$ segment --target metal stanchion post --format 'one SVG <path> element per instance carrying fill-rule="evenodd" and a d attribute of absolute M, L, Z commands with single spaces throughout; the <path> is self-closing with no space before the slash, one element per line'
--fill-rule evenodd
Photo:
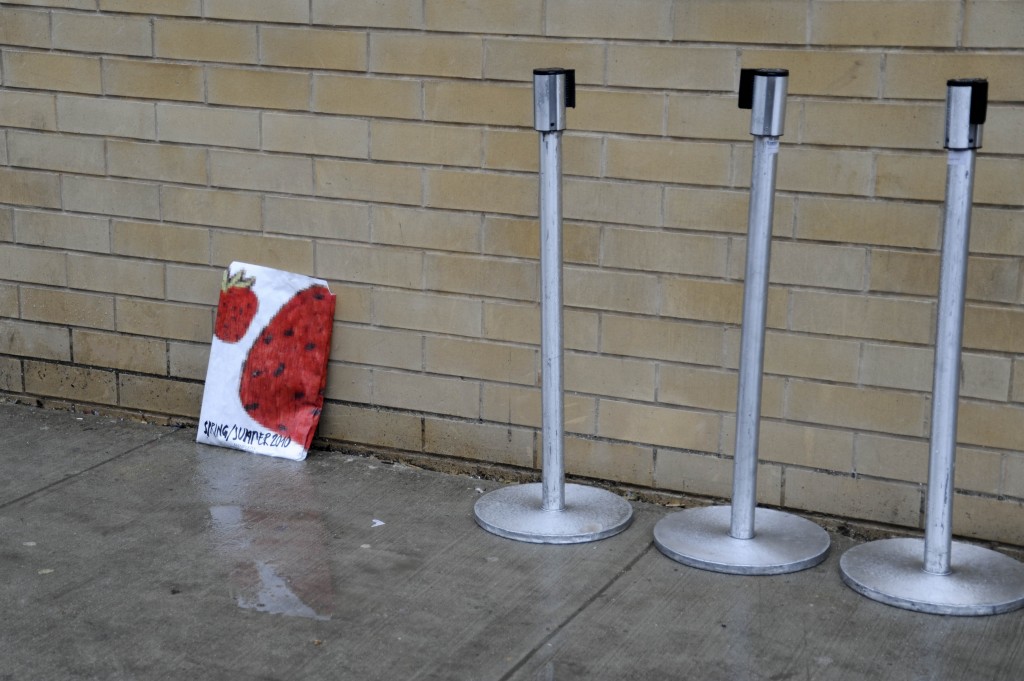
<path fill-rule="evenodd" d="M 739 376 L 736 441 L 732 505 L 690 509 L 671 514 L 657 523 L 654 530 L 655 543 L 664 554 L 683 564 L 718 572 L 753 575 L 780 574 L 809 568 L 823 561 L 827 554 L 831 540 L 822 528 L 803 518 L 775 510 L 756 508 L 757 449 L 758 445 L 772 219 L 779 138 L 783 133 L 788 71 L 780 69 L 742 69 L 739 93 L 739 107 L 752 109 L 751 132 L 754 142 Z"/>
<path fill-rule="evenodd" d="M 952 541 L 952 509 L 962 334 L 971 209 L 976 151 L 980 146 L 987 105 L 987 81 L 980 79 L 948 80 L 945 146 L 948 150 L 946 194 L 933 386 L 930 455 L 924 539 L 900 538 L 875 541 L 849 549 L 839 560 L 843 582 L 866 597 L 897 607 L 926 613 L 957 615 L 984 615 L 1002 613 L 1024 606 L 1024 565 L 1000 553 L 976 546 Z"/>
<path fill-rule="evenodd" d="M 566 126 L 566 107 L 575 107 L 574 71 L 560 68 L 534 70 L 534 99 L 535 129 L 540 133 L 541 312 L 542 394 L 542 431 L 543 435 L 542 482 L 507 487 L 488 493 L 479 499 L 474 507 L 476 522 L 486 530 L 501 536 L 525 542 L 559 544 L 590 542 L 612 536 L 626 529 L 632 520 L 632 507 L 625 499 L 605 490 L 564 482 L 564 458 L 562 272 L 561 136 Z"/>

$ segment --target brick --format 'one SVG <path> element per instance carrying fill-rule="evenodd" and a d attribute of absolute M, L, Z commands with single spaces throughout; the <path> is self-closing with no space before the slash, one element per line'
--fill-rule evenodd
<path fill-rule="evenodd" d="M 99 0 L 99 7 L 100 11 L 140 13 L 175 16 L 189 16 L 198 17 L 202 15 L 201 0 Z"/>
<path fill-rule="evenodd" d="M 199 380 L 204 380 L 207 373 L 210 346 L 206 344 L 194 344 L 174 342 L 168 342 L 167 347 L 167 358 L 168 372 L 171 377 Z"/>
<path fill-rule="evenodd" d="M 783 50 L 744 48 L 741 55 L 744 68 L 771 68 L 783 66 L 790 71 L 787 88 L 789 95 L 817 95 L 831 97 L 855 97 L 876 98 L 881 88 L 882 56 L 876 53 L 854 51 L 792 50 Z M 885 74 L 888 79 L 893 58 L 901 55 L 894 53 L 886 55 L 886 65 Z M 727 91 L 730 87 L 719 88 Z"/>
<path fill-rule="evenodd" d="M 868 478 L 825 474 L 808 470 L 792 468 L 786 471 L 785 503 L 788 507 L 823 512 L 840 516 L 913 527 L 917 527 L 920 515 L 921 493 L 919 486 L 873 480 Z"/>
<path fill-rule="evenodd" d="M 148 99 L 173 100 L 200 102 L 204 100 L 204 81 L 203 70 L 201 66 L 187 64 L 176 64 L 105 58 L 103 62 L 103 85 L 105 94 Z"/>
<path fill-rule="evenodd" d="M 483 167 L 491 169 L 516 170 L 536 172 L 539 167 L 539 157 L 536 133 L 518 130 L 492 130 L 484 131 Z M 602 174 L 602 138 L 592 135 L 581 135 L 569 133 L 563 136 L 562 164 L 564 174 L 571 175 L 598 176 Z"/>
<path fill-rule="evenodd" d="M 803 192 L 836 193 L 867 196 L 873 193 L 873 155 L 862 151 L 812 149 L 785 145 L 780 154 L 778 165 L 777 186 L 778 190 L 789 190 Z M 749 186 L 751 149 L 745 146 L 737 163 L 737 184 Z"/>
<path fill-rule="evenodd" d="M 317 112 L 376 117 L 417 119 L 421 117 L 422 106 L 421 85 L 419 81 L 408 79 L 354 76 L 323 75 L 315 74 L 313 78 L 313 110 Z"/>
<path fill-rule="evenodd" d="M 658 488 L 675 490 L 690 493 L 727 499 L 732 495 L 733 463 L 731 459 L 703 454 L 658 449 L 657 454 L 655 474 L 655 483 Z M 756 497 L 758 502 L 776 505 L 781 504 L 781 470 L 778 466 L 762 464 L 758 468 Z"/>
<path fill-rule="evenodd" d="M 0 242 L 14 242 L 14 213 L 12 208 L 4 208 L 0 210 Z"/>
<path fill-rule="evenodd" d="M 259 112 L 251 111 L 166 104 L 160 104 L 155 107 L 160 140 L 167 141 L 230 147 L 237 147 L 254 149 L 259 148 L 260 136 Z"/>
<path fill-rule="evenodd" d="M 88 174 L 105 174 L 104 153 L 104 142 L 99 139 L 73 136 L 30 133 L 11 130 L 7 135 L 8 163 L 13 166 L 19 166 L 37 169 L 54 170 Z"/>
<path fill-rule="evenodd" d="M 164 282 L 165 267 L 163 263 L 113 257 L 82 254 L 69 254 L 67 263 L 68 271 L 68 284 L 71 288 L 153 298 L 163 298 L 165 293 Z"/>
<path fill-rule="evenodd" d="M 782 422 L 765 419 L 761 421 L 758 454 L 759 460 L 848 473 L 853 472 L 854 437 L 851 432 Z"/>
<path fill-rule="evenodd" d="M 663 365 L 659 367 L 658 380 L 658 402 L 726 412 L 734 412 L 736 408 L 737 376 L 735 371 L 727 371 L 689 366 Z M 770 390 L 762 390 L 763 400 Z"/>
<path fill-rule="evenodd" d="M 166 276 L 166 298 L 171 301 L 203 304 L 213 306 L 217 304 L 222 280 L 222 271 L 206 267 L 199 267 L 168 264 Z"/>
<path fill-rule="evenodd" d="M 603 480 L 613 480 L 624 483 L 652 487 L 654 483 L 654 450 L 649 447 L 639 447 L 631 445 L 570 437 L 565 439 L 564 446 L 565 469 L 567 474 Z"/>
<path fill-rule="evenodd" d="M 881 197 L 921 200 L 942 201 L 944 196 L 946 166 L 944 157 L 936 155 L 927 156 L 895 154 L 878 154 L 876 161 L 875 194 Z"/>
<path fill-rule="evenodd" d="M 559 65 L 576 70 L 576 83 L 600 85 L 604 83 L 605 47 L 600 44 L 559 40 L 532 40 L 520 38 L 489 37 L 485 39 L 484 77 L 488 79 L 532 82 L 532 67 L 524 67 L 525 63 Z"/>
<path fill-rule="evenodd" d="M 728 251 L 728 240 L 721 237 L 646 230 L 622 229 L 608 227 L 604 233 L 602 262 L 604 266 L 649 272 L 653 271 L 706 276 L 725 276 Z"/>
<path fill-rule="evenodd" d="M 962 371 L 961 396 L 1000 401 L 1005 401 L 1010 391 L 1011 360 L 1009 358 L 978 354 L 964 353 L 962 357 Z"/>
<path fill-rule="evenodd" d="M 678 278 L 666 279 L 662 282 L 663 298 L 661 304 L 661 315 L 704 321 L 712 321 L 737 324 L 741 321 L 743 300 L 743 285 L 739 282 L 732 282 Z M 781 290 L 770 288 L 769 293 L 767 317 L 767 326 L 777 328 L 785 328 L 786 307 L 785 292 Z"/>
<path fill-rule="evenodd" d="M 693 184 L 726 185 L 729 181 L 731 168 L 732 152 L 729 145 L 697 142 L 675 142 L 663 140 L 614 139 L 607 140 L 606 153 L 606 176 L 619 178 Z"/>
<path fill-rule="evenodd" d="M 604 353 L 636 357 L 668 360 L 715 366 L 721 365 L 724 329 L 719 325 L 698 324 L 666 319 L 648 319 L 607 314 L 602 314 L 601 349 Z"/>
<path fill-rule="evenodd" d="M 605 400 L 600 400 L 597 434 L 602 437 L 638 444 L 648 444 L 710 452 L 717 451 L 721 426 L 721 417 L 716 414 L 680 409 Z"/>
<path fill-rule="evenodd" d="M 219 226 L 253 230 L 259 230 L 261 225 L 260 199 L 257 195 L 234 192 L 164 186 L 161 190 L 161 203 L 164 220 L 192 224 Z"/>
<path fill-rule="evenodd" d="M 637 90 L 625 92 L 604 89 L 598 90 L 578 89 L 577 94 L 577 108 L 571 109 L 567 115 L 567 125 L 573 129 L 622 133 L 661 135 L 664 130 L 664 120 L 665 98 L 662 94 Z"/>
<path fill-rule="evenodd" d="M 0 244 L 0 258 L 5 264 L 5 268 L 3 278 L 8 281 L 37 283 L 61 286 L 66 285 L 66 258 L 63 252 L 5 244 Z"/>
<path fill-rule="evenodd" d="M 514 345 L 428 336 L 425 341 L 423 353 L 425 370 L 430 373 L 489 380 L 533 386 L 538 384 L 539 366 L 537 349 Z"/>
<path fill-rule="evenodd" d="M 861 475 L 918 483 L 926 483 L 928 476 L 929 443 L 925 440 L 920 440 L 865 433 L 857 433 L 856 438 L 856 472 Z"/>
<path fill-rule="evenodd" d="M 424 422 L 424 451 L 454 457 L 525 467 L 533 467 L 534 440 L 533 431 L 525 429 L 427 418 Z"/>
<path fill-rule="evenodd" d="M 549 0 L 545 5 L 545 33 L 549 35 L 614 39 L 670 40 L 672 36 L 672 0 L 589 0 L 585 2 L 578 0 Z"/>
<path fill-rule="evenodd" d="M 156 116 L 153 104 L 133 101 L 65 96 L 57 96 L 57 119 L 60 131 L 66 132 L 145 139 L 156 139 Z"/>
<path fill-rule="evenodd" d="M 568 353 L 564 355 L 564 373 L 565 389 L 575 392 L 637 400 L 654 401 L 656 378 L 654 362 L 590 354 Z"/>
<path fill-rule="evenodd" d="M 792 296 L 791 330 L 860 338 L 868 338 L 926 344 L 931 342 L 934 325 L 932 317 L 933 306 L 931 302 L 907 299 L 805 291 L 793 291 Z"/>
<path fill-rule="evenodd" d="M 1000 204 L 1018 206 L 1024 206 L 1024 198 L 1019 189 L 1024 181 L 1024 161 L 1014 158 L 998 158 L 990 156 L 985 156 L 978 159 L 976 177 L 975 201 L 979 203 Z"/>
<path fill-rule="evenodd" d="M 12 358 L 0 357 L 0 390 L 13 393 L 20 393 L 24 392 L 23 376 L 21 364 L 21 361 Z"/>
<path fill-rule="evenodd" d="M 958 535 L 1019 545 L 1024 541 L 1024 533 L 1018 520 L 1024 510 L 1024 504 L 1019 501 L 988 498 L 974 495 L 956 494 L 952 502 L 953 508 L 953 531 Z"/>
<path fill-rule="evenodd" d="M 38 130 L 56 130 L 56 116 L 55 95 L 10 91 L 0 91 L 0 125 L 11 127 L 20 127 Z"/>
<path fill-rule="evenodd" d="M 250 69 L 226 67 L 207 67 L 206 74 L 207 101 L 212 104 L 219 104 L 246 107 L 276 109 L 307 110 L 310 108 L 312 78 L 310 74 L 291 71 L 266 71 Z"/>
<path fill-rule="evenodd" d="M 608 47 L 608 84 L 614 86 L 707 91 L 731 91 L 735 86 L 736 50 L 731 48 L 674 46 L 669 47 L 639 44 L 613 44 Z M 649 34 L 642 37 L 647 40 L 653 36 Z M 669 22 L 665 21 L 664 26 L 668 27 Z"/>
<path fill-rule="evenodd" d="M 359 200 L 420 205 L 423 193 L 420 168 L 386 164 L 322 159 L 314 159 L 315 191 L 318 196 Z"/>
<path fill-rule="evenodd" d="M 369 150 L 369 125 L 367 121 L 349 118 L 287 114 L 265 112 L 262 116 L 262 149 L 272 151 L 358 158 L 367 158 Z"/>
<path fill-rule="evenodd" d="M 274 26 L 261 26 L 259 31 L 261 63 L 265 65 L 319 69 L 362 71 L 367 68 L 367 34 L 362 31 L 346 31 Z"/>
<path fill-rule="evenodd" d="M 433 250 L 475 252 L 480 251 L 480 216 L 465 213 L 378 205 L 373 207 L 372 241 L 377 243 Z"/>
<path fill-rule="evenodd" d="M 117 394 L 116 377 L 114 372 L 87 368 L 52 364 L 47 362 L 25 361 L 24 368 L 25 391 L 32 394 L 49 396 L 88 403 L 108 404 L 116 404 Z"/>
<path fill-rule="evenodd" d="M 68 329 L 64 328 L 0 318 L 0 353 L 33 358 L 66 361 L 71 360 L 71 353 Z"/>
<path fill-rule="evenodd" d="M 373 288 L 367 286 L 349 285 L 339 282 L 330 282 L 330 287 L 336 296 L 335 319 L 339 321 L 367 324 L 373 322 Z"/>
<path fill-rule="evenodd" d="M 837 246 L 776 240 L 771 246 L 770 279 L 771 283 L 801 285 L 840 289 L 861 290 L 866 279 L 867 249 L 855 247 Z M 746 239 L 737 239 L 734 245 L 734 254 L 744 253 L 743 257 L 736 257 L 737 264 L 745 264 Z"/>
<path fill-rule="evenodd" d="M 427 253 L 424 257 L 424 282 L 429 290 L 532 301 L 537 300 L 539 275 L 536 263 L 459 255 Z"/>
<path fill-rule="evenodd" d="M 522 215 L 536 215 L 538 203 L 536 178 L 523 175 L 502 174 L 440 169 L 428 169 L 424 172 L 426 189 L 425 206 Z"/>
<path fill-rule="evenodd" d="M 809 8 L 803 0 L 780 0 L 770 3 L 765 3 L 758 0 L 697 0 L 691 2 L 677 3 L 673 17 L 674 29 L 674 39 L 678 41 L 697 41 L 759 43 L 764 41 L 766 35 L 770 35 L 773 43 L 805 45 Z"/>
<path fill-rule="evenodd" d="M 52 39 L 54 48 L 71 51 L 144 56 L 152 56 L 153 42 L 150 18 L 101 14 L 96 15 L 77 13 L 53 12 L 52 17 Z"/>
<path fill-rule="evenodd" d="M 749 143 L 750 116 L 743 110 L 738 109 L 736 95 L 718 96 L 706 93 L 694 94 L 669 93 L 667 97 L 668 102 L 667 123 L 667 134 L 674 137 L 693 138 L 707 140 L 738 140 Z M 787 109 L 787 122 L 800 113 L 800 106 L 790 105 Z M 784 126 L 792 133 L 798 131 L 799 127 L 791 124 Z"/>
<path fill-rule="evenodd" d="M 661 186 L 649 184 L 609 182 L 569 179 L 564 182 L 563 198 L 565 218 L 598 222 L 610 222 L 634 225 L 657 226 L 661 225 Z"/>
<path fill-rule="evenodd" d="M 540 243 L 539 222 L 535 219 L 522 219 L 493 216 L 486 216 L 484 220 L 484 240 L 483 251 L 488 254 L 535 259 L 539 258 Z M 598 265 L 601 248 L 601 231 L 600 226 L 570 222 L 563 222 L 562 233 L 563 262 L 570 263 Z"/>
<path fill-rule="evenodd" d="M 1015 402 L 1024 402 L 1024 360 L 1020 359 L 1013 359 L 1013 380 L 1011 390 L 1011 395 L 1010 399 Z"/>
<path fill-rule="evenodd" d="M 213 334 L 213 316 L 208 306 L 187 305 L 150 300 L 119 298 L 116 302 L 116 330 L 121 333 L 148 336 L 160 339 L 209 342 Z"/>
<path fill-rule="evenodd" d="M 314 185 L 312 164 L 309 158 L 254 153 L 241 151 L 232 151 L 210 150 L 209 155 L 210 183 L 214 186 L 272 192 L 303 194 L 312 194 Z"/>
<path fill-rule="evenodd" d="M 385 371 L 374 371 L 373 400 L 375 405 L 420 411 L 435 414 L 444 414 L 468 418 L 477 418 L 479 414 L 480 388 L 478 382 L 418 374 L 410 374 Z"/>
<path fill-rule="evenodd" d="M 332 404 L 328 403 L 324 407 L 317 432 L 322 437 L 369 446 L 418 451 L 422 448 L 423 417 L 371 408 Z"/>
<path fill-rule="evenodd" d="M 118 379 L 119 385 L 119 405 L 150 412 L 187 416 L 195 418 L 199 416 L 203 395 L 203 384 L 191 382 L 125 374 L 121 374 Z"/>
<path fill-rule="evenodd" d="M 740 233 L 746 235 L 748 228 L 748 214 L 749 192 L 667 187 L 665 191 L 665 225 L 691 230 Z M 773 220 L 773 234 L 791 234 L 795 208 L 793 199 L 783 196 L 776 196 Z"/>
<path fill-rule="evenodd" d="M 1015 4 L 1011 2 L 984 0 L 968 0 L 965 5 L 963 25 L 963 46 L 968 47 L 999 47 L 1020 48 L 1020 33 L 1024 28 L 1024 22 Z"/>
<path fill-rule="evenodd" d="M 151 219 L 159 219 L 160 215 L 159 189 L 156 185 L 100 178 L 65 176 L 62 183 L 63 205 L 66 210 Z"/>
<path fill-rule="evenodd" d="M 940 258 L 939 254 L 876 250 L 872 254 L 871 289 L 878 290 L 936 296 L 938 291 Z M 1015 302 L 1017 298 L 1017 284 L 1020 272 L 1020 263 L 1013 259 L 970 257 L 968 266 L 966 295 L 968 299 L 997 302 Z"/>
<path fill-rule="evenodd" d="M 544 21 L 544 12 L 542 0 L 525 0 L 511 5 L 501 0 L 463 0 L 455 3 L 445 0 L 425 0 L 424 7 L 425 27 L 430 30 L 476 33 L 515 34 L 540 35 Z"/>
<path fill-rule="evenodd" d="M 423 28 L 423 0 L 395 0 L 385 3 L 374 0 L 349 0 L 343 4 L 339 4 L 334 0 L 312 0 L 312 20 L 314 24 L 402 28 Z"/>
<path fill-rule="evenodd" d="M 442 296 L 418 292 L 377 289 L 372 292 L 374 322 L 380 326 L 420 330 L 474 337 L 480 336 L 482 324 L 482 313 L 480 301 L 470 298 Z"/>
<path fill-rule="evenodd" d="M 50 36 L 50 21 L 48 12 L 7 8 L 0 8 L 0 44 L 45 48 L 51 47 Z"/>
<path fill-rule="evenodd" d="M 310 21 L 310 10 L 308 0 L 205 0 L 205 14 L 206 18 L 284 23 L 300 23 L 305 24 Z"/>
<path fill-rule="evenodd" d="M 614 272 L 574 267 L 563 268 L 565 306 L 570 306 L 644 314 L 656 314 L 658 306 L 657 277 L 650 275 Z"/>
<path fill-rule="evenodd" d="M 370 38 L 370 70 L 374 72 L 407 75 L 413 74 L 459 78 L 479 78 L 482 74 L 483 52 L 483 41 L 481 37 L 470 36 L 437 35 L 413 33 L 374 33 Z"/>
<path fill-rule="evenodd" d="M 539 306 L 535 304 L 528 305 L 485 301 L 483 305 L 484 338 L 539 345 L 540 341 L 540 315 Z M 566 348 L 593 352 L 598 350 L 598 317 L 596 313 L 568 310 L 563 313 L 563 341 Z"/>
<path fill-rule="evenodd" d="M 299 273 L 312 274 L 314 270 L 314 244 L 306 239 L 274 237 L 263 235 L 214 231 L 211 240 L 211 263 L 215 265 L 226 266 L 233 261 L 241 261 Z"/>
<path fill-rule="evenodd" d="M 319 243 L 317 247 L 317 276 L 343 281 L 374 284 L 412 289 L 420 288 L 423 276 L 423 255 L 418 251 L 378 246 L 368 246 L 348 244 Z"/>
<path fill-rule="evenodd" d="M 484 383 L 481 411 L 481 417 L 491 421 L 540 428 L 542 417 L 542 398 L 540 389 L 504 384 Z M 593 397 L 570 394 L 565 394 L 564 399 L 564 420 L 566 432 L 592 435 L 595 430 L 596 401 Z"/>
<path fill-rule="evenodd" d="M 162 340 L 141 338 L 110 333 L 106 333 L 82 329 L 73 329 L 72 334 L 74 349 L 74 361 L 79 364 L 160 375 L 166 374 L 167 361 L 166 342 Z"/>
<path fill-rule="evenodd" d="M 791 380 L 788 385 L 787 418 L 797 421 L 921 437 L 926 434 L 925 422 L 928 402 L 923 395 L 899 391 L 824 384 L 797 380 Z"/>
<path fill-rule="evenodd" d="M 288 235 L 364 241 L 369 240 L 370 211 L 368 206 L 334 201 L 266 196 L 263 201 L 263 222 L 265 231 Z"/>
<path fill-rule="evenodd" d="M 1016 309 L 970 304 L 966 306 L 964 314 L 963 347 L 972 349 L 1017 352 L 1024 351 L 1024 313 Z"/>
<path fill-rule="evenodd" d="M 945 100 L 947 95 L 946 80 L 963 77 L 967 74 L 983 74 L 989 81 L 989 95 L 992 100 L 1015 100 L 1024 87 L 1024 55 L 1008 53 L 998 54 L 962 52 L 952 53 L 930 52 L 894 52 L 886 54 L 885 77 L 883 95 L 888 98 Z M 986 146 L 990 146 L 987 134 L 995 129 L 985 126 Z"/>
<path fill-rule="evenodd" d="M 54 174 L 4 168 L 0 168 L 0 203 L 4 203 L 51 208 L 60 208 L 60 188 L 58 176 Z"/>
<path fill-rule="evenodd" d="M 922 11 L 922 4 L 916 1 L 882 0 L 846 0 L 842 2 L 823 1 L 814 3 L 814 18 L 811 28 L 811 43 L 822 45 L 888 45 L 904 47 L 923 46 L 956 47 L 960 20 L 961 2 L 930 0 L 926 11 Z"/>
<path fill-rule="evenodd" d="M 16 4 L 60 8 L 95 10 L 96 6 L 97 0 L 9 0 L 8 4 Z"/>
<path fill-rule="evenodd" d="M 256 64 L 258 60 L 257 32 L 255 25 L 227 23 L 200 22 L 159 18 L 154 20 L 154 57 L 195 61 Z"/>
<path fill-rule="evenodd" d="M 860 352 L 860 343 L 836 338 L 825 338 L 778 332 L 766 332 L 763 366 L 765 373 L 846 382 L 856 382 Z M 738 332 L 733 332 L 735 352 L 730 352 L 726 364 L 729 368 L 738 367 L 740 341 Z"/>
<path fill-rule="evenodd" d="M 389 367 L 417 371 L 423 369 L 423 338 L 421 333 L 379 329 L 369 327 L 344 324 L 336 324 L 332 335 L 330 356 L 334 360 L 349 363 Z"/>
<path fill-rule="evenodd" d="M 443 165 L 480 167 L 483 133 L 478 129 L 456 126 L 442 126 L 430 124 L 415 124 L 384 121 L 374 121 L 372 128 L 372 158 L 381 160 Z"/>
<path fill-rule="evenodd" d="M 44 90 L 97 94 L 101 93 L 101 66 L 99 57 L 92 57 L 42 52 L 18 52 L 5 50 L 3 56 L 4 86 Z"/>
<path fill-rule="evenodd" d="M 368 403 L 372 401 L 372 395 L 373 371 L 368 368 L 331 363 L 328 367 L 328 372 L 325 393 L 326 399 L 348 402 Z"/>
<path fill-rule="evenodd" d="M 423 84 L 423 108 L 426 120 L 454 123 L 467 123 L 526 127 L 533 124 L 533 89 L 517 85 L 465 82 L 428 82 Z"/>
<path fill-rule="evenodd" d="M 796 236 L 802 239 L 873 244 L 902 247 L 934 249 L 938 247 L 942 216 L 942 208 L 938 206 L 890 201 L 839 198 L 801 197 L 797 211 Z"/>
<path fill-rule="evenodd" d="M 1024 460 L 1019 453 L 1011 453 L 1006 456 L 1005 467 L 1005 476 L 1003 482 L 1003 489 L 1005 494 L 1019 498 L 1024 497 Z"/>
<path fill-rule="evenodd" d="M 114 176 L 194 184 L 205 184 L 207 180 L 207 153 L 205 149 L 194 147 L 169 144 L 148 144 L 110 139 L 107 143 L 107 163 L 109 175 Z"/>
<path fill-rule="evenodd" d="M 1011 107 L 992 106 L 988 108 L 987 119 L 986 132 L 992 130 L 985 137 L 985 147 L 990 153 L 1011 154 L 1019 154 L 1024 153 L 1024 144 L 1021 140 L 1021 136 L 1024 131 L 1024 111 L 1019 106 Z"/>
<path fill-rule="evenodd" d="M 938 104 L 920 104 L 870 103 L 827 101 L 809 101 L 804 103 L 804 124 L 801 138 L 804 143 L 884 148 L 934 149 L 942 147 L 944 126 L 944 108 Z M 837 131 L 842 131 L 842 139 L 836 139 Z"/>

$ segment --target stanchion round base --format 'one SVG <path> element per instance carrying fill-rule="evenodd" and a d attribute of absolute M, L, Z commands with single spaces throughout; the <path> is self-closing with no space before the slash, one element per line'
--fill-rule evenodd
<path fill-rule="evenodd" d="M 475 519 L 482 528 L 496 535 L 524 542 L 554 544 L 569 544 L 595 541 L 615 535 L 626 529 L 632 521 L 633 510 L 628 501 L 606 490 L 575 484 L 565 484 L 565 509 L 560 511 L 549 511 L 542 508 L 542 483 L 533 483 L 505 487 L 486 494 L 477 501 L 474 508 Z"/>
<path fill-rule="evenodd" d="M 732 506 L 716 506 L 689 509 L 671 514 L 658 522 L 654 529 L 654 541 L 659 550 L 672 559 L 689 566 L 722 573 L 749 575 L 771 575 L 795 572 L 815 566 L 826 558 L 830 544 L 828 533 L 816 524 L 801 517 L 770 509 L 755 508 L 754 538 L 748 539 L 736 539 L 730 535 Z"/>
<path fill-rule="evenodd" d="M 869 542 L 850 549 L 840 558 L 840 571 L 844 582 L 855 591 L 871 599 L 896 607 L 925 613 L 966 616 L 990 615 L 1008 612 L 1024 606 L 1024 564 L 997 552 L 965 543 L 953 542 L 951 547 L 950 574 L 936 575 L 924 571 L 924 540 L 911 538 L 896 538 Z"/>

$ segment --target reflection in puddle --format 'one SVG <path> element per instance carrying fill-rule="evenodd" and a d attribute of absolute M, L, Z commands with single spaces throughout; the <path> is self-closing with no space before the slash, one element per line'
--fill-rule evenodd
<path fill-rule="evenodd" d="M 327 534 L 322 511 L 295 510 L 308 507 L 315 499 L 315 489 L 302 468 L 287 470 L 253 461 L 251 466 L 239 465 L 241 457 L 225 454 L 219 459 L 202 457 L 201 464 L 209 493 L 213 537 L 217 550 L 230 564 L 231 596 L 240 608 L 275 614 L 326 620 L 333 614 L 334 590 L 326 544 Z"/>

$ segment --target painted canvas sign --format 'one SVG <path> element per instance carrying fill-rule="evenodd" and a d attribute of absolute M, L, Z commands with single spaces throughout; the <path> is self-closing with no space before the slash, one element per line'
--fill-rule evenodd
<path fill-rule="evenodd" d="M 200 417 L 197 442 L 240 449 L 249 452 L 297 460 L 304 460 L 314 435 L 322 408 L 336 296 L 328 290 L 327 282 L 302 275 L 234 261 L 225 272 L 221 288 Z"/>

